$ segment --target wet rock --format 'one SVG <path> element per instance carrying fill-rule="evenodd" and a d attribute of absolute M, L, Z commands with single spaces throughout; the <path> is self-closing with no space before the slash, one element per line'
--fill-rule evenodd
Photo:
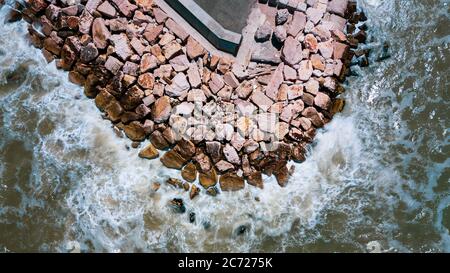
<path fill-rule="evenodd" d="M 190 198 L 191 200 L 195 198 L 195 197 L 199 195 L 200 191 L 200 187 L 199 189 L 194 183 L 191 187 L 190 194 Z M 194 213 L 194 217 L 190 216 L 190 219 L 191 223 L 195 221 L 195 215 Z"/>
<path fill-rule="evenodd" d="M 85 63 L 88 63 L 96 59 L 98 55 L 98 51 L 94 44 L 95 43 L 90 43 L 85 46 L 81 48 L 80 55 L 80 60 Z"/>
<path fill-rule="evenodd" d="M 186 164 L 187 160 L 179 153 L 173 149 L 164 154 L 160 159 L 164 166 L 166 166 L 168 168 L 176 169 L 181 170 L 184 165 Z"/>
<path fill-rule="evenodd" d="M 193 182 L 196 180 L 197 176 L 197 171 L 196 166 L 192 163 L 188 163 L 183 169 L 181 173 L 182 177 L 187 181 L 189 182 Z"/>
<path fill-rule="evenodd" d="M 200 185 L 207 189 L 216 185 L 217 183 L 217 176 L 216 172 L 214 168 L 210 168 L 212 169 L 207 172 L 200 172 L 199 175 L 199 181 Z"/>
<path fill-rule="evenodd" d="M 278 183 L 281 187 L 285 187 L 287 185 L 289 178 L 289 171 L 286 165 L 283 166 L 283 167 L 278 170 L 274 172 L 274 174 L 276 178 Z"/>
<path fill-rule="evenodd" d="M 133 121 L 126 125 L 124 127 L 124 131 L 128 138 L 129 138 L 134 141 L 142 141 L 145 139 L 146 135 L 145 129 L 141 123 L 137 121 Z"/>
<path fill-rule="evenodd" d="M 237 191 L 242 189 L 245 187 L 245 183 L 243 178 L 236 175 L 237 174 L 231 173 L 228 173 L 221 175 L 219 183 L 222 191 Z"/>
<path fill-rule="evenodd" d="M 250 185 L 263 189 L 264 188 L 263 179 L 262 181 L 262 176 L 261 172 L 257 171 L 253 171 L 247 178 L 247 183 Z"/>
<path fill-rule="evenodd" d="M 170 204 L 175 213 L 185 213 L 186 209 L 183 200 L 179 198 L 175 198 L 171 200 Z"/>
<path fill-rule="evenodd" d="M 159 153 L 153 145 L 154 144 L 149 144 L 143 149 L 138 153 L 139 157 L 147 159 L 154 159 L 158 157 L 159 155 Z"/>

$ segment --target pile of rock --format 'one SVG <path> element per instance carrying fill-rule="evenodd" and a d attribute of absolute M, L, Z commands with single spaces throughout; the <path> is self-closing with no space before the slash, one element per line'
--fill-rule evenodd
<path fill-rule="evenodd" d="M 159 158 L 159 150 L 168 150 L 159 160 L 168 168 L 180 169 L 184 181 L 170 178 L 169 184 L 191 192 L 189 197 L 194 198 L 203 187 L 210 196 L 219 193 L 218 182 L 222 191 L 236 191 L 244 188 L 246 183 L 263 189 L 262 174 L 275 175 L 280 186 L 286 186 L 291 170 L 286 166 L 289 160 L 304 161 L 305 145 L 313 140 L 316 131 L 331 119 L 332 115 L 343 108 L 344 101 L 335 97 L 343 90 L 339 83 L 343 78 L 353 54 L 352 48 L 365 39 L 365 34 L 360 31 L 352 36 L 349 31 L 364 14 L 356 12 L 354 1 L 340 0 L 329 0 L 262 1 L 279 7 L 275 21 L 268 22 L 259 28 L 254 37 L 259 41 L 265 41 L 273 36 L 281 45 L 281 61 L 276 67 L 254 63 L 246 67 L 238 66 L 230 59 L 212 55 L 151 0 L 82 0 L 80 5 L 73 1 L 27 0 L 22 16 L 30 23 L 29 30 L 32 43 L 40 49 L 49 62 L 55 60 L 58 67 L 68 71 L 70 81 L 84 86 L 86 96 L 94 98 L 97 106 L 113 124 L 135 143 L 149 139 L 151 143 L 139 152 L 139 157 L 151 159 Z"/>

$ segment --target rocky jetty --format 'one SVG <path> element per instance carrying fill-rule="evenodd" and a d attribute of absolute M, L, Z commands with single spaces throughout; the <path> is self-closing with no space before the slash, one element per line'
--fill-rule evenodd
<path fill-rule="evenodd" d="M 212 55 L 197 41 L 151 0 L 25 0 L 25 6 L 15 7 L 11 21 L 21 15 L 29 24 L 29 33 L 32 44 L 40 49 L 48 62 L 55 60 L 58 67 L 69 72 L 70 81 L 83 86 L 87 97 L 94 99 L 96 105 L 113 124 L 134 142 L 151 141 L 138 153 L 143 160 L 159 158 L 166 167 L 180 170 L 184 181 L 169 178 L 167 184 L 183 189 L 193 198 L 203 190 L 208 194 L 215 195 L 220 191 L 236 191 L 248 186 L 264 188 L 262 174 L 274 175 L 282 188 L 288 183 L 290 174 L 287 164 L 290 160 L 301 162 L 305 159 L 305 146 L 313 140 L 317 129 L 322 127 L 344 107 L 344 101 L 337 96 L 344 91 L 340 84 L 348 73 L 352 58 L 359 52 L 354 49 L 367 38 L 364 28 L 358 22 L 366 20 L 364 13 L 357 11 L 355 2 L 346 0 L 260 0 L 258 4 L 276 9 L 276 15 L 258 28 L 255 34 L 255 43 L 276 43 L 278 54 L 253 54 L 253 61 L 243 66 L 231 58 Z M 181 208 L 179 200 L 174 200 L 176 207 Z M 165 150 L 161 157 L 159 150 Z M 363 58 L 364 53 L 356 57 Z"/>

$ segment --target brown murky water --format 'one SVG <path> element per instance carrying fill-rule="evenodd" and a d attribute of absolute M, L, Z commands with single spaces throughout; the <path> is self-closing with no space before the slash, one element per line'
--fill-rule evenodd
<path fill-rule="evenodd" d="M 222 194 L 215 198 L 204 195 L 193 201 L 187 201 L 187 211 L 196 213 L 196 223 L 189 223 L 188 214 L 176 214 L 168 209 L 166 201 L 181 194 L 175 190 L 164 187 L 156 194 L 150 194 L 151 181 L 162 181 L 169 176 L 178 177 L 179 173 L 162 168 L 160 162 L 140 160 L 128 141 L 117 137 L 91 101 L 83 97 L 81 88 L 69 83 L 64 72 L 57 71 L 54 64 L 46 64 L 40 53 L 26 42 L 26 23 L 5 24 L 0 19 L 0 251 L 10 252 L 51 251 L 115 252 L 218 251 L 363 252 L 367 251 L 412 252 L 450 252 L 450 218 L 449 69 L 450 61 L 449 0 L 362 0 L 358 3 L 368 14 L 372 65 L 355 71 L 360 76 L 347 78 L 346 109 L 319 133 L 306 162 L 296 165 L 296 172 L 289 186 L 281 190 L 273 179 L 267 177 L 265 189 L 248 188 L 236 194 Z M 381 62 L 375 62 L 385 40 L 390 43 L 390 58 Z M 249 229 L 242 235 L 238 235 L 236 229 L 244 224 Z M 2 8 L 0 18 L 6 15 Z"/>

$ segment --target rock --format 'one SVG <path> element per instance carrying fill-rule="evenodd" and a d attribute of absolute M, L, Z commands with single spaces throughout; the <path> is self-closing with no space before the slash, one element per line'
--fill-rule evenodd
<path fill-rule="evenodd" d="M 314 125 L 314 126 L 318 127 L 322 127 L 324 124 L 322 119 L 319 115 L 317 111 L 314 107 L 307 107 L 302 111 L 302 115 L 307 118 L 309 118 Z"/>
<path fill-rule="evenodd" d="M 305 47 L 306 48 L 310 50 L 310 52 L 317 53 L 318 49 L 318 42 L 316 38 L 313 34 L 307 34 L 305 37 L 304 41 Z"/>
<path fill-rule="evenodd" d="M 257 105 L 262 111 L 266 111 L 272 106 L 273 102 L 272 100 L 260 91 L 254 91 L 251 96 L 251 101 Z"/>
<path fill-rule="evenodd" d="M 123 63 L 114 57 L 110 56 L 109 56 L 105 64 L 105 68 L 111 72 L 113 74 L 117 74 L 122 67 L 123 65 Z"/>
<path fill-rule="evenodd" d="M 197 65 L 194 63 L 190 64 L 187 72 L 188 79 L 191 87 L 192 86 L 194 88 L 198 88 L 201 84 L 201 78 Z M 206 101 L 206 97 L 205 97 L 203 92 L 200 90 L 197 91 L 197 93 L 193 93 L 196 95 L 203 96 L 201 97 L 196 97 L 199 99 L 205 99 L 201 101 Z M 188 101 L 189 99 L 189 93 L 188 95 Z M 201 92 L 201 94 L 199 93 L 198 92 L 199 91 Z M 192 93 L 191 91 L 190 94 Z"/>
<path fill-rule="evenodd" d="M 223 149 L 223 153 L 225 157 L 227 160 L 228 161 L 233 164 L 240 164 L 241 162 L 240 158 L 234 147 L 228 144 L 227 143 Z"/>
<path fill-rule="evenodd" d="M 126 110 L 131 110 L 135 108 L 142 103 L 142 99 L 144 98 L 145 94 L 140 88 L 135 85 L 136 86 L 130 87 L 121 98 L 120 100 L 123 106 Z"/>
<path fill-rule="evenodd" d="M 191 201 L 193 199 L 199 194 L 200 190 L 194 183 L 191 187 L 190 196 Z M 194 220 L 190 219 L 190 221 L 191 223 L 195 221 L 195 218 Z"/>
<path fill-rule="evenodd" d="M 245 142 L 245 138 L 238 132 L 234 132 L 232 137 L 231 140 L 231 145 L 239 152 L 242 148 Z"/>
<path fill-rule="evenodd" d="M 160 159 L 164 166 L 166 166 L 168 168 L 176 169 L 181 170 L 182 167 L 186 164 L 187 160 L 181 156 L 178 152 L 173 149 L 164 154 Z"/>
<path fill-rule="evenodd" d="M 223 173 L 224 172 L 234 169 L 234 165 L 224 160 L 218 161 L 215 165 L 218 171 Z"/>
<path fill-rule="evenodd" d="M 154 74 L 148 73 L 143 73 L 145 74 L 141 74 L 138 79 L 138 83 L 142 88 L 147 89 L 153 89 L 154 85 L 155 79 L 153 75 Z"/>
<path fill-rule="evenodd" d="M 139 157 L 147 159 L 154 159 L 158 157 L 159 156 L 159 152 L 156 149 L 152 144 L 149 144 L 143 149 L 138 153 Z"/>
<path fill-rule="evenodd" d="M 304 85 L 306 93 L 307 92 L 313 95 L 316 95 L 318 93 L 319 89 L 319 83 L 318 81 L 314 79 L 309 79 Z"/>
<path fill-rule="evenodd" d="M 294 84 L 296 85 L 291 85 L 288 89 L 288 98 L 289 100 L 293 100 L 299 98 L 303 95 L 303 87 L 302 85 Z"/>
<path fill-rule="evenodd" d="M 165 26 L 179 38 L 184 42 L 186 41 L 189 36 L 189 35 L 183 28 L 170 18 L 165 22 Z"/>
<path fill-rule="evenodd" d="M 218 75 L 220 74 L 212 73 L 210 82 L 209 83 L 209 87 L 214 94 L 215 94 L 221 90 L 224 86 L 224 82 L 222 76 Z"/>
<path fill-rule="evenodd" d="M 247 183 L 250 185 L 263 189 L 264 187 L 262 176 L 261 172 L 257 171 L 253 171 L 247 178 Z"/>
<path fill-rule="evenodd" d="M 134 141 L 142 141 L 145 139 L 146 135 L 146 133 L 143 126 L 140 122 L 136 121 L 133 121 L 129 124 L 124 126 L 124 131 L 128 138 Z"/>
<path fill-rule="evenodd" d="M 287 33 L 291 36 L 296 37 L 299 33 L 301 31 L 305 28 L 306 22 L 306 16 L 303 12 L 295 11 L 293 17 L 293 18 L 289 26 Z"/>
<path fill-rule="evenodd" d="M 193 160 L 196 162 L 200 172 L 204 172 L 204 173 L 208 172 L 211 168 L 212 167 L 211 162 L 208 156 L 202 152 L 200 152 L 193 157 Z"/>
<path fill-rule="evenodd" d="M 264 42 L 269 40 L 271 36 L 272 32 L 272 28 L 268 22 L 265 22 L 263 25 L 259 26 L 255 33 L 255 40 L 258 42 Z"/>
<path fill-rule="evenodd" d="M 221 57 L 219 61 L 217 66 L 217 70 L 222 74 L 224 74 L 231 70 L 232 63 L 231 59 L 227 57 Z"/>
<path fill-rule="evenodd" d="M 191 88 L 190 87 L 189 83 L 184 73 L 179 72 L 172 80 L 172 84 L 168 86 L 166 86 L 166 93 L 168 96 L 175 97 L 183 97 L 187 95 L 187 91 Z"/>
<path fill-rule="evenodd" d="M 163 53 L 166 59 L 170 59 L 182 51 L 182 46 L 175 41 L 172 41 L 163 47 Z"/>
<path fill-rule="evenodd" d="M 176 106 L 175 107 L 175 113 L 176 115 L 185 116 L 191 116 L 191 115 L 193 111 L 195 106 L 193 103 L 187 102 L 182 102 L 182 103 Z"/>
<path fill-rule="evenodd" d="M 105 24 L 105 20 L 101 18 L 97 18 L 93 21 L 92 26 L 92 35 L 95 46 L 100 49 L 105 49 L 108 45 L 108 40 L 111 36 L 109 31 Z"/>
<path fill-rule="evenodd" d="M 192 60 L 204 55 L 206 52 L 202 45 L 195 40 L 195 39 L 190 36 L 187 41 L 186 48 L 186 52 L 188 57 Z"/>
<path fill-rule="evenodd" d="M 321 54 L 325 59 L 329 59 L 332 57 L 334 49 L 334 44 L 332 39 L 329 40 L 325 42 L 322 42 L 318 44 L 318 48 Z"/>
<path fill-rule="evenodd" d="M 286 40 L 287 36 L 287 32 L 285 27 L 283 26 L 277 26 L 274 31 L 273 34 L 274 38 L 278 43 L 282 43 Z"/>
<path fill-rule="evenodd" d="M 153 182 L 151 188 L 152 193 L 153 193 L 157 192 L 160 188 L 161 184 L 157 182 Z"/>
<path fill-rule="evenodd" d="M 197 170 L 194 164 L 191 162 L 186 165 L 181 172 L 182 178 L 189 182 L 193 182 L 196 180 L 197 176 Z"/>
<path fill-rule="evenodd" d="M 158 65 L 158 59 L 153 55 L 149 53 L 147 53 L 142 56 L 140 64 L 140 72 L 143 73 L 144 73 L 157 67 Z"/>
<path fill-rule="evenodd" d="M 210 156 L 213 162 L 217 162 L 221 160 L 222 156 L 222 146 L 220 142 L 216 141 L 209 141 L 211 142 L 206 142 L 205 147 L 206 145 L 206 151 Z"/>
<path fill-rule="evenodd" d="M 289 17 L 289 13 L 288 9 L 279 9 L 277 12 L 275 19 L 276 24 L 278 25 L 282 25 L 282 24 L 286 23 Z"/>
<path fill-rule="evenodd" d="M 81 15 L 78 24 L 78 29 L 81 33 L 88 34 L 91 30 L 92 22 L 94 21 L 94 17 L 87 11 L 85 9 Z"/>
<path fill-rule="evenodd" d="M 315 97 L 314 102 L 315 105 L 324 110 L 328 111 L 331 105 L 331 100 L 329 96 L 324 93 L 320 92 L 319 91 Z"/>
<path fill-rule="evenodd" d="M 87 11 L 92 14 L 95 11 L 102 1 L 100 0 L 88 0 L 84 7 L 86 11 Z"/>
<path fill-rule="evenodd" d="M 228 72 L 224 74 L 223 78 L 224 82 L 232 88 L 237 88 L 239 86 L 239 82 L 235 76 L 232 72 Z"/>
<path fill-rule="evenodd" d="M 134 76 L 138 76 L 137 75 L 139 69 L 139 66 L 135 63 L 134 62 L 126 61 L 123 67 L 122 68 L 122 72 L 128 75 Z"/>
<path fill-rule="evenodd" d="M 216 172 L 214 168 L 211 168 L 208 172 L 204 173 L 203 172 L 199 172 L 199 181 L 200 185 L 207 189 L 216 185 L 217 183 L 217 176 Z"/>
<path fill-rule="evenodd" d="M 300 42 L 294 38 L 290 36 L 285 40 L 284 46 L 282 50 L 282 57 L 285 62 L 289 65 L 293 66 L 302 60 L 302 48 Z"/>
<path fill-rule="evenodd" d="M 317 54 L 314 54 L 310 56 L 310 58 L 313 68 L 314 69 L 322 71 L 325 71 L 325 61 L 323 57 L 321 55 Z"/>
<path fill-rule="evenodd" d="M 80 60 L 85 63 L 88 63 L 96 59 L 98 55 L 98 51 L 94 44 L 95 43 L 90 43 L 85 46 L 81 48 L 80 53 Z"/>
<path fill-rule="evenodd" d="M 183 72 L 187 70 L 190 64 L 188 59 L 187 59 L 186 55 L 183 54 L 173 58 L 169 61 L 173 68 L 176 72 Z"/>
<path fill-rule="evenodd" d="M 130 43 L 131 46 L 139 56 L 141 56 L 143 55 L 146 48 L 138 38 L 134 37 L 133 37 Z"/>
<path fill-rule="evenodd" d="M 274 174 L 276 178 L 278 183 L 281 187 L 285 187 L 287 185 L 289 178 L 289 171 L 286 165 L 283 166 L 283 167 L 278 170 L 275 171 Z"/>
<path fill-rule="evenodd" d="M 130 46 L 129 41 L 126 35 L 127 34 L 122 33 L 120 34 L 111 35 L 110 40 L 114 46 L 114 50 L 117 55 L 124 61 L 126 61 L 132 54 L 133 56 L 133 51 Z"/>
<path fill-rule="evenodd" d="M 170 98 L 168 96 L 164 96 L 158 99 L 157 99 L 152 108 L 152 114 L 153 120 L 157 123 L 161 123 L 167 120 L 169 117 L 171 113 L 172 109 L 170 102 Z"/>
<path fill-rule="evenodd" d="M 277 68 L 273 74 L 265 91 L 266 95 L 274 101 L 277 101 L 278 95 L 278 91 L 282 82 L 284 81 L 283 71 L 284 69 L 284 64 L 282 63 L 280 64 L 279 64 Z"/>
<path fill-rule="evenodd" d="M 176 198 L 174 198 L 170 203 L 174 212 L 179 213 L 184 213 L 186 210 L 185 206 L 182 199 Z M 117 1 L 119 0 L 115 0 Z"/>
<path fill-rule="evenodd" d="M 327 9 L 330 13 L 334 13 L 340 15 L 340 16 L 345 17 L 348 5 L 348 0 L 331 0 L 328 4 Z"/>
<path fill-rule="evenodd" d="M 245 186 L 245 182 L 243 178 L 236 175 L 237 174 L 231 173 L 227 173 L 220 176 L 220 186 L 223 192 L 224 191 L 237 191 L 243 189 Z"/>
<path fill-rule="evenodd" d="M 160 24 L 164 23 L 167 20 L 168 16 L 166 13 L 159 8 L 155 8 L 157 7 L 153 8 L 153 14 L 157 23 Z"/>
<path fill-rule="evenodd" d="M 243 99 L 247 99 L 250 94 L 252 93 L 253 89 L 252 83 L 249 81 L 244 81 L 236 88 L 235 92 L 239 98 Z"/>
<path fill-rule="evenodd" d="M 132 4 L 127 0 L 111 0 L 118 8 L 121 14 L 122 14 L 127 17 L 131 17 L 133 14 L 133 13 L 137 8 L 137 6 Z"/>
<path fill-rule="evenodd" d="M 203 91 L 199 89 L 194 89 L 190 91 L 189 92 L 187 97 L 187 101 L 190 102 L 206 102 L 207 99 Z M 189 73 L 188 74 L 189 76 Z M 191 84 L 192 86 L 192 83 Z"/>
<path fill-rule="evenodd" d="M 335 60 L 348 58 L 347 57 L 350 47 L 346 44 L 344 44 L 339 42 L 335 42 L 334 45 L 333 53 L 333 57 Z"/>
<path fill-rule="evenodd" d="M 148 25 L 143 35 L 146 40 L 151 44 L 155 44 L 156 43 L 159 36 L 162 33 L 164 28 L 163 25 L 151 26 L 153 25 Z"/>
<path fill-rule="evenodd" d="M 272 133 L 274 133 L 278 119 L 277 115 L 274 113 L 261 113 L 256 116 L 256 118 L 259 129 L 265 132 Z"/>
<path fill-rule="evenodd" d="M 317 8 L 315 8 L 309 7 L 306 12 L 307 18 L 310 21 L 315 25 L 322 19 L 324 12 L 321 10 Z"/>
<path fill-rule="evenodd" d="M 303 81 L 308 81 L 310 78 L 313 72 L 312 62 L 309 60 L 304 60 L 300 62 L 300 66 L 298 72 L 298 78 Z"/>
<path fill-rule="evenodd" d="M 107 18 L 113 18 L 115 17 L 117 12 L 115 8 L 107 1 L 105 1 L 97 8 L 97 12 L 98 11 Z"/>
<path fill-rule="evenodd" d="M 283 74 L 284 72 L 284 78 L 286 81 L 290 81 L 295 82 L 297 79 L 297 71 L 293 68 L 285 64 Z M 280 99 L 279 97 L 278 99 Z"/>

